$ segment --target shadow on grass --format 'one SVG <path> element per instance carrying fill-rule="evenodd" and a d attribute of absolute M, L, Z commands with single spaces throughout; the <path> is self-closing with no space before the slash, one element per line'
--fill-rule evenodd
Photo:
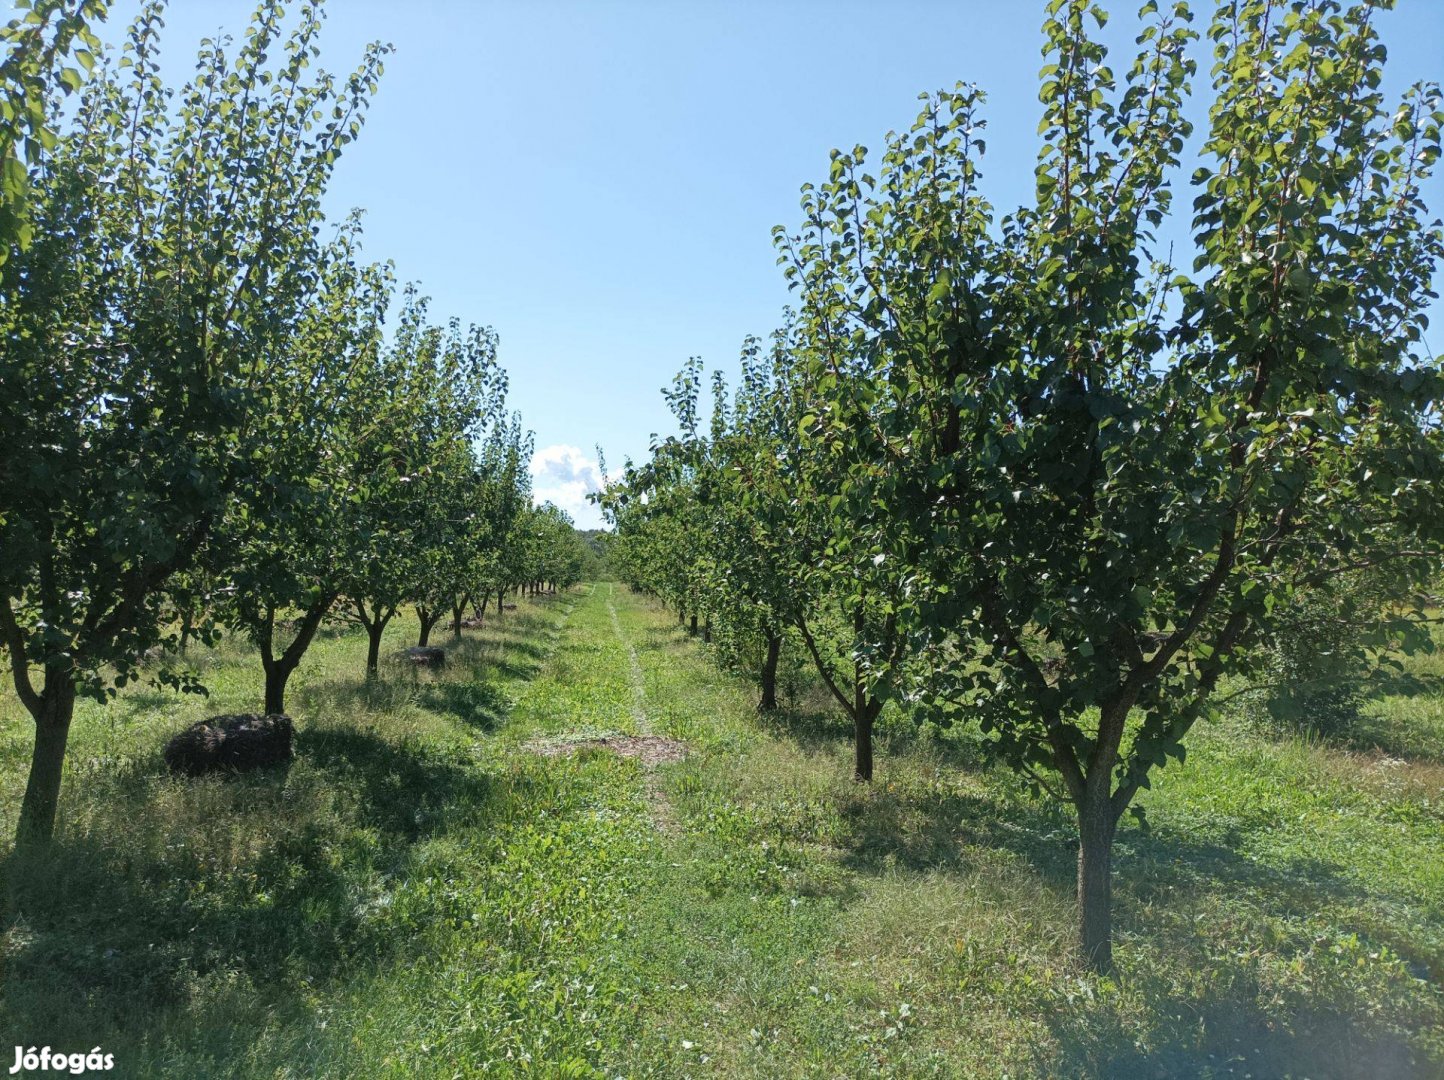
<path fill-rule="evenodd" d="M 345 728 L 319 728 L 296 733 L 297 755 L 328 775 L 335 786 L 356 794 L 360 820 L 405 841 L 416 841 L 447 826 L 450 818 L 461 810 L 485 805 L 490 791 L 490 781 L 453 752 L 430 748 L 410 739 L 398 745 L 364 731 Z"/>
<path fill-rule="evenodd" d="M 1322 1080 L 1424 1080 L 1438 1075 L 1431 1064 L 1421 1059 L 1404 1037 L 1388 1033 L 1363 1033 L 1352 1016 L 1325 1009 L 1298 1013 L 1282 1023 L 1264 1015 L 1252 1000 L 1214 1000 L 1191 1019 L 1193 1031 L 1148 1052 L 1139 1049 L 1132 1034 L 1118 1025 L 1100 1023 L 1096 1012 L 1085 1023 L 1054 1023 L 1063 1053 L 1055 1066 L 1059 1075 L 1129 1080 L 1208 1077 L 1315 1078 Z M 1167 987 L 1160 985 L 1147 992 L 1157 1006 L 1168 1008 Z"/>
<path fill-rule="evenodd" d="M 1411 725 L 1388 717 L 1365 712 L 1356 717 L 1351 723 L 1348 731 L 1341 736 L 1325 738 L 1326 742 L 1343 748 L 1365 753 L 1378 752 L 1410 762 L 1431 765 L 1444 764 L 1444 747 L 1437 736 L 1432 747 L 1421 737 L 1421 733 Z"/>
<path fill-rule="evenodd" d="M 1254 723 L 1268 737 L 1301 736 L 1333 749 L 1366 753 L 1379 753 L 1416 763 L 1431 764 L 1444 763 L 1444 743 L 1426 727 L 1421 728 L 1408 713 L 1412 708 L 1438 702 L 1444 695 L 1444 675 L 1384 669 L 1376 671 L 1357 685 L 1357 695 L 1344 695 L 1321 715 L 1306 701 L 1298 703 L 1274 702 L 1278 714 L 1266 717 L 1263 694 L 1257 698 L 1259 718 Z M 1395 714 L 1401 705 L 1406 714 L 1403 718 Z"/>
<path fill-rule="evenodd" d="M 365 731 L 325 727 L 297 733 L 297 760 L 291 769 L 190 782 L 135 771 L 98 779 L 71 809 L 78 823 L 41 858 L 11 854 L 0 866 L 4 960 L 0 1007 L 5 1027 L 40 1043 L 139 1047 L 176 1029 L 176 1012 L 232 1001 L 238 1015 L 194 1016 L 180 1023 L 185 1030 L 217 1029 L 218 1038 L 244 1040 L 248 1009 L 301 1014 L 318 987 L 365 976 L 395 963 L 414 936 L 389 924 L 384 884 L 407 863 L 414 843 L 448 829 L 484 830 L 504 796 L 456 750 L 409 741 L 393 743 Z"/>
<path fill-rule="evenodd" d="M 1115 848 L 1115 932 L 1162 948 L 1171 960 L 1160 968 L 1151 960 L 1122 974 L 1160 1022 L 1158 1047 L 1140 1051 L 1136 1020 L 1121 1018 L 1108 1008 L 1061 1009 L 1044 1013 L 1063 1051 L 1059 1075 L 1111 1077 L 1190 1077 L 1206 1075 L 1407 1078 L 1434 1075 L 1405 1038 L 1369 1018 L 1342 1012 L 1321 1000 L 1317 1008 L 1305 1004 L 1285 1013 L 1258 986 L 1257 957 L 1248 950 L 1258 942 L 1201 937 L 1190 920 L 1169 917 L 1179 897 L 1254 921 L 1299 925 L 1329 907 L 1351 908 L 1368 902 L 1370 894 L 1322 860 L 1297 859 L 1282 867 L 1261 865 L 1222 845 L 1124 828 Z M 1076 882 L 1076 830 L 1062 809 L 965 793 L 933 791 L 914 795 L 870 791 L 844 798 L 843 864 L 863 874 L 885 877 L 899 872 L 964 874 L 979 869 L 978 848 L 1006 851 L 1024 860 L 1042 886 L 1065 903 L 1071 902 Z M 1179 970 L 1210 970 L 1218 983 L 1203 999 L 1181 1006 L 1177 1000 Z M 1308 952 L 1309 944 L 1296 941 L 1281 949 L 1276 960 Z M 1404 956 L 1415 970 L 1426 970 L 1428 962 Z M 1403 955 L 1401 942 L 1387 943 Z"/>
<path fill-rule="evenodd" d="M 1244 921 L 1301 927 L 1326 909 L 1357 910 L 1377 904 L 1379 897 L 1324 860 L 1303 857 L 1270 866 L 1244 857 L 1234 847 L 1167 830 L 1147 834 L 1126 822 L 1115 846 L 1115 927 L 1120 937 L 1145 941 L 1173 958 L 1160 968 L 1149 961 L 1122 974 L 1159 1022 L 1157 1044 L 1140 1050 L 1136 1018 L 1122 1018 L 1106 1007 L 1066 1008 L 1044 1012 L 1064 1055 L 1054 1066 L 1059 1075 L 1114 1077 L 1274 1076 L 1419 1078 L 1435 1074 L 1408 1040 L 1371 1016 L 1342 1011 L 1324 997 L 1283 1009 L 1258 987 L 1257 957 L 1234 939 L 1240 931 L 1215 929 L 1209 941 L 1187 920 L 1174 917 L 1179 897 L 1188 897 L 1191 909 L 1235 912 Z M 1053 803 L 899 780 L 898 789 L 859 787 L 840 796 L 842 864 L 855 872 L 882 878 L 902 873 L 970 874 L 988 863 L 980 849 L 1007 853 L 1021 860 L 1042 887 L 1065 904 L 1071 903 L 1076 883 L 1076 827 L 1069 809 Z M 826 752 L 845 762 L 850 755 L 850 730 L 838 714 L 781 712 L 760 718 L 761 727 L 809 752 Z M 969 769 L 984 762 L 979 747 L 965 739 L 938 739 L 888 731 L 882 760 L 926 755 L 925 771 L 939 763 Z M 1218 986 L 1184 1006 L 1177 1001 L 1179 972 L 1192 968 L 1216 974 Z M 1369 940 L 1369 948 L 1387 944 L 1415 970 L 1439 977 L 1428 957 L 1408 956 L 1409 942 Z M 1291 942 L 1274 959 L 1308 953 L 1308 943 Z"/>
<path fill-rule="evenodd" d="M 851 721 L 835 707 L 831 709 L 823 708 L 805 708 L 783 709 L 757 713 L 756 723 L 762 731 L 774 737 L 792 742 L 805 752 L 813 753 L 851 743 Z"/>
<path fill-rule="evenodd" d="M 417 700 L 424 707 L 440 715 L 451 717 L 486 732 L 494 731 L 504 719 L 513 702 L 497 685 L 487 682 L 439 681 L 421 688 Z"/>
<path fill-rule="evenodd" d="M 1444 696 L 1444 676 L 1425 672 L 1400 671 L 1389 669 L 1384 669 L 1372 675 L 1366 683 L 1366 696 L 1374 699 L 1391 696 Z"/>

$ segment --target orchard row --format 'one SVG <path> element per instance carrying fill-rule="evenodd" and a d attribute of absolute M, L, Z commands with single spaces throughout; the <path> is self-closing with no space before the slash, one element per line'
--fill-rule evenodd
<path fill-rule="evenodd" d="M 975 725 L 993 756 L 1077 814 L 1080 952 L 1095 971 L 1111 967 L 1111 848 L 1121 819 L 1167 759 L 1184 760 L 1188 731 L 1261 674 L 1271 645 L 1302 598 L 1368 577 L 1392 602 L 1374 604 L 1353 651 L 1430 645 L 1417 587 L 1440 570 L 1444 541 L 1439 364 L 1420 346 L 1444 235 L 1420 196 L 1440 153 L 1440 88 L 1425 83 L 1386 103 L 1378 3 L 1223 2 L 1201 36 L 1187 4 L 1143 7 L 1135 59 L 1117 76 L 1097 35 L 1105 14 L 1086 0 L 1047 3 L 1035 198 L 1010 212 L 981 190 L 985 100 L 972 85 L 928 97 L 913 129 L 889 136 L 882 154 L 836 151 L 826 180 L 803 188 L 801 229 L 774 234 L 798 306 L 769 342 L 748 341 L 734 392 L 715 375 L 710 427 L 700 362 L 689 363 L 667 396 L 681 428 L 610 485 L 603 500 L 617 525 L 612 557 L 634 586 L 659 596 L 759 680 L 762 708 L 776 707 L 779 655 L 803 653 L 855 727 L 857 780 L 872 779 L 872 725 L 890 701 L 933 723 Z M 1179 180 L 1192 130 L 1187 109 L 1200 51 L 1212 57 L 1212 92 L 1194 171 Z M 1191 215 L 1177 221 L 1172 195 L 1186 187 Z"/>
<path fill-rule="evenodd" d="M 43 846 L 54 831 L 68 733 L 77 696 L 105 700 L 138 676 L 201 690 L 177 655 L 192 637 L 208 640 L 225 627 L 253 642 L 265 674 L 264 710 L 282 713 L 286 684 L 327 615 L 347 615 L 367 628 L 374 674 L 382 632 L 403 604 L 417 607 L 424 638 L 443 616 L 456 628 L 516 587 L 575 582 L 584 550 L 563 512 L 531 506 L 531 436 L 506 405 L 507 383 L 492 330 L 434 319 L 414 288 L 398 291 L 389 266 L 363 260 L 358 218 L 329 226 L 321 210 L 327 184 L 344 148 L 358 136 L 388 48 L 374 44 L 345 78 L 313 69 L 322 19 L 308 3 L 287 23 L 279 0 L 264 0 L 241 42 L 203 41 L 192 81 L 172 88 L 159 75 L 160 4 L 143 8 L 118 54 L 102 52 L 90 28 L 106 11 L 96 0 L 51 1 L 25 8 L 4 30 L 3 209 L 0 220 L 0 651 L 37 734 L 16 843 Z"/>

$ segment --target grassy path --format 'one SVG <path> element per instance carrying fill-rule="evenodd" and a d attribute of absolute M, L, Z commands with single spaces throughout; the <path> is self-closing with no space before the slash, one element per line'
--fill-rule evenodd
<path fill-rule="evenodd" d="M 435 676 L 394 670 L 370 686 L 357 678 L 365 642 L 353 632 L 328 633 L 298 678 L 298 759 L 287 773 L 200 782 L 172 781 L 155 758 L 164 735 L 198 715 L 251 706 L 259 687 L 252 659 L 235 641 L 202 658 L 214 693 L 208 704 L 142 690 L 80 717 L 59 857 L 46 868 L 3 866 L 7 913 L 0 945 L 0 1031 L 17 1042 L 115 1053 L 118 1075 L 290 1077 L 513 1076 L 1252 1076 L 1429 1077 L 1444 1063 L 1444 900 L 1435 887 L 1444 857 L 1437 792 L 1371 772 L 1343 754 L 1223 732 L 1197 740 L 1186 770 L 1168 774 L 1149 802 L 1158 836 L 1128 830 L 1120 843 L 1120 978 L 1080 981 L 1071 965 L 1071 840 L 1066 820 L 972 760 L 967 740 L 923 741 L 886 727 L 876 784 L 851 784 L 846 730 L 827 712 L 757 718 L 750 690 L 714 667 L 667 613 L 606 582 L 521 608 L 453 647 L 447 669 Z M 686 742 L 690 756 L 652 767 L 578 740 L 649 734 Z M 0 787 L 15 794 L 26 748 L 14 701 L 0 699 Z M 415 628 L 399 622 L 387 647 L 400 647 Z"/>
<path fill-rule="evenodd" d="M 619 640 L 626 645 L 628 660 L 628 676 L 632 688 L 634 701 L 632 712 L 635 726 L 639 733 L 648 733 L 650 729 L 647 719 L 646 708 L 646 694 L 643 674 L 636 651 L 623 630 L 614 601 L 616 587 L 614 583 L 608 582 L 605 586 L 607 593 L 606 602 L 613 630 Z"/>

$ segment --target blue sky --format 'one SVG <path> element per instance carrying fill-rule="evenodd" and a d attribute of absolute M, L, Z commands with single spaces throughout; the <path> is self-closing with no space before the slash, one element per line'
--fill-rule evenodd
<path fill-rule="evenodd" d="M 597 518 L 580 496 L 597 479 L 593 447 L 600 442 L 611 466 L 646 455 L 650 433 L 672 430 L 659 390 L 691 354 L 731 372 L 744 334 L 769 332 L 789 296 L 770 239 L 773 224 L 796 225 L 800 184 L 825 178 L 830 147 L 881 146 L 885 132 L 912 123 L 919 92 L 972 80 L 989 93 L 985 189 L 996 204 L 1009 207 L 1030 197 L 1036 142 L 1041 0 L 858 3 L 787 0 L 696 3 L 679 0 L 513 0 L 332 0 L 320 63 L 333 71 L 349 68 L 371 38 L 395 44 L 363 136 L 340 163 L 329 197 L 335 215 L 363 207 L 369 257 L 394 260 L 399 279 L 420 281 L 437 314 L 495 326 L 517 406 L 536 435 L 535 486 L 591 526 Z M 1440 77 L 1444 45 L 1444 0 L 1403 0 L 1380 24 L 1390 52 L 1390 93 L 1416 79 Z M 252 0 L 173 0 L 167 19 L 165 69 L 175 82 L 187 75 L 200 36 L 244 29 Z M 1114 14 L 1105 35 L 1120 75 L 1131 59 L 1137 2 L 1106 4 Z M 103 36 L 114 41 L 135 4 L 119 3 Z M 1444 212 L 1444 187 L 1436 178 L 1428 198 Z M 1438 352 L 1444 339 L 1436 325 L 1430 339 Z M 1207 61 L 1196 85 L 1207 87 Z"/>

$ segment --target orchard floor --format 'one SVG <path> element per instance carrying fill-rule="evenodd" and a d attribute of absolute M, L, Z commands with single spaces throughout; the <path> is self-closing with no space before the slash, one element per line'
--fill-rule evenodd
<path fill-rule="evenodd" d="M 370 685 L 360 678 L 365 638 L 341 629 L 323 634 L 294 681 L 289 701 L 298 725 L 296 761 L 287 770 L 233 779 L 172 780 L 158 759 L 166 735 L 200 716 L 256 707 L 259 666 L 238 639 L 197 653 L 210 701 L 133 688 L 108 707 L 83 706 L 72 741 L 58 844 L 43 866 L 5 858 L 0 946 L 0 1048 L 39 1046 L 114 1054 L 116 1076 L 373 1077 L 402 1076 L 1439 1077 L 1444 1065 L 1444 700 L 1406 688 L 1372 708 L 1369 751 L 1265 739 L 1235 724 L 1198 734 L 1185 765 L 1166 770 L 1145 800 L 1152 833 L 1125 826 L 1117 852 L 1118 975 L 1108 980 L 1079 976 L 1072 951 L 1072 844 L 1068 819 L 977 761 L 973 744 L 885 730 L 872 787 L 850 783 L 847 730 L 823 710 L 757 718 L 750 689 L 716 668 L 665 612 L 605 582 L 520 606 L 466 636 L 437 675 L 392 668 Z M 14 697 L 0 695 L 0 831 L 9 846 L 31 735 Z M 406 645 L 415 624 L 397 623 L 386 648 Z"/>

